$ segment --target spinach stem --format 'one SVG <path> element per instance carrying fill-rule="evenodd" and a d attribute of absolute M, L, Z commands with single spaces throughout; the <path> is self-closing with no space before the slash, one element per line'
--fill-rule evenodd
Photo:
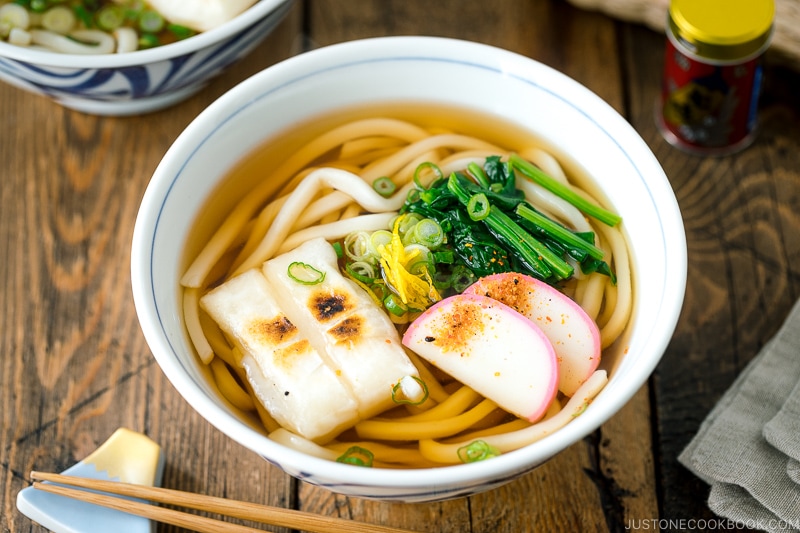
<path fill-rule="evenodd" d="M 592 203 L 576 193 L 567 186 L 551 177 L 535 166 L 517 154 L 511 154 L 509 158 L 509 164 L 527 178 L 567 201 L 586 214 L 612 227 L 617 225 L 621 220 L 620 216 L 597 205 Z"/>
<path fill-rule="evenodd" d="M 553 274 L 561 279 L 565 279 L 571 276 L 574 270 L 568 263 L 559 257 L 498 208 L 491 204 L 486 215 L 480 220 L 509 246 L 515 250 L 530 268 L 542 275 L 545 280 Z M 466 189 L 459 181 L 458 174 L 452 173 L 448 180 L 448 188 L 464 206 L 468 206 L 472 197 Z"/>
<path fill-rule="evenodd" d="M 540 213 L 525 203 L 519 203 L 516 209 L 516 214 L 525 220 L 533 224 L 554 239 L 568 246 L 584 251 L 595 259 L 602 260 L 605 254 L 604 251 L 593 244 L 583 239 L 571 231 Z"/>

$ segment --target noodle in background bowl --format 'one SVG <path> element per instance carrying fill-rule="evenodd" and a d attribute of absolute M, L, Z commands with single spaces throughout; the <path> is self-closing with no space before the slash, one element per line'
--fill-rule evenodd
<path fill-rule="evenodd" d="M 145 337 L 163 372 L 188 402 L 222 432 L 295 477 L 339 493 L 370 499 L 413 502 L 434 501 L 465 496 L 494 488 L 525 474 L 598 428 L 624 406 L 644 384 L 660 360 L 673 333 L 683 301 L 686 277 L 686 244 L 681 216 L 672 190 L 662 168 L 641 138 L 620 115 L 590 91 L 562 74 L 531 59 L 493 47 L 464 41 L 427 37 L 387 37 L 340 44 L 302 54 L 271 67 L 238 85 L 211 105 L 188 126 L 165 155 L 145 193 L 135 227 L 132 254 L 132 281 L 136 308 Z M 221 400 L 192 347 L 182 320 L 180 278 L 186 266 L 185 249 L 197 230 L 195 220 L 222 179 L 245 156 L 294 125 L 351 106 L 411 101 L 460 107 L 525 127 L 550 144 L 554 151 L 577 163 L 593 178 L 614 210 L 621 215 L 631 251 L 634 280 L 634 308 L 630 327 L 619 341 L 605 351 L 601 367 L 609 371 L 609 382 L 585 412 L 558 431 L 523 448 L 485 461 L 461 465 L 402 470 L 355 467 L 313 457 L 267 439 L 264 431 Z M 212 210 L 221 217 L 232 206 L 216 204 Z"/>
<path fill-rule="evenodd" d="M 152 112 L 179 103 L 199 91 L 214 77 L 252 50 L 269 35 L 289 11 L 293 0 L 260 0 L 251 7 L 229 21 L 215 28 L 178 42 L 154 48 L 121 54 L 86 55 L 57 53 L 14 45 L 0 40 L 0 80 L 27 91 L 47 97 L 66 107 L 91 114 L 122 116 Z"/>

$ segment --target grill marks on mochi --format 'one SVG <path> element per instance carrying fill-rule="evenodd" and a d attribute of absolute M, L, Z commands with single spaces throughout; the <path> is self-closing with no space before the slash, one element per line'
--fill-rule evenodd
<path fill-rule="evenodd" d="M 394 405 L 391 396 L 391 388 L 405 375 L 418 375 L 417 371 L 406 355 L 395 327 L 392 322 L 365 291 L 347 279 L 340 273 L 337 256 L 332 246 L 323 239 L 314 239 L 287 253 L 266 262 L 263 266 L 263 273 L 274 284 L 275 293 L 287 315 L 296 323 L 305 326 L 304 331 L 312 345 L 327 357 L 329 365 L 339 373 L 359 400 L 359 414 L 363 419 L 381 412 Z M 288 276 L 288 266 L 296 260 L 305 263 L 325 274 L 324 282 L 314 285 L 303 285 L 295 282 Z"/>
<path fill-rule="evenodd" d="M 357 421 L 357 401 L 350 391 L 339 379 L 321 355 L 301 333 L 296 326 L 284 313 L 273 295 L 274 290 L 258 270 L 250 270 L 228 281 L 210 292 L 201 299 L 201 305 L 241 350 L 243 355 L 240 363 L 256 396 L 277 422 L 294 432 L 312 438 L 325 439 L 336 434 Z"/>
<path fill-rule="evenodd" d="M 281 425 L 307 438 L 323 442 L 362 419 L 381 412 L 394 405 L 391 397 L 392 387 L 405 375 L 417 375 L 417 371 L 406 355 L 395 327 L 365 292 L 340 274 L 335 251 L 324 239 L 314 239 L 288 253 L 269 260 L 259 269 L 253 269 L 222 284 L 201 299 L 201 304 L 226 333 L 230 335 L 246 354 L 243 361 L 250 382 L 263 404 Z M 315 285 L 302 285 L 288 275 L 289 265 L 297 261 L 305 263 L 325 274 L 324 281 Z M 295 386 L 291 391 L 285 384 L 288 380 Z"/>

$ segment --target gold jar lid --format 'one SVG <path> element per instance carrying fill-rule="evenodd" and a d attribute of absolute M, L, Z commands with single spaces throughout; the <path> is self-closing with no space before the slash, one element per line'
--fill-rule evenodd
<path fill-rule="evenodd" d="M 771 37 L 775 8 L 774 0 L 671 0 L 669 12 L 669 27 L 676 39 L 690 49 L 697 56 L 714 60 L 726 61 L 745 58 L 754 55 L 767 46 Z"/>

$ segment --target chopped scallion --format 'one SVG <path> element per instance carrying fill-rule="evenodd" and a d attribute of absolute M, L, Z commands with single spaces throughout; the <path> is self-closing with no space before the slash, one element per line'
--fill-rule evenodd
<path fill-rule="evenodd" d="M 49 9 L 42 15 L 41 22 L 43 28 L 60 34 L 65 35 L 72 31 L 76 24 L 77 20 L 75 13 L 67 7 L 62 5 L 58 5 Z"/>
<path fill-rule="evenodd" d="M 470 269 L 463 265 L 456 265 L 448 281 L 450 287 L 459 293 L 463 292 L 467 288 L 474 283 L 477 279 L 474 273 Z"/>
<path fill-rule="evenodd" d="M 365 261 L 356 261 L 347 264 L 345 268 L 347 273 L 362 283 L 369 284 L 375 280 L 376 276 L 374 267 L 369 263 Z"/>
<path fill-rule="evenodd" d="M 440 246 L 444 241 L 445 234 L 441 226 L 434 220 L 427 218 L 418 221 L 414 226 L 412 230 L 407 232 L 404 241 L 410 243 L 415 243 L 425 246 L 429 249 L 434 249 Z"/>
<path fill-rule="evenodd" d="M 374 180 L 372 185 L 374 190 L 379 194 L 384 197 L 390 197 L 396 190 L 396 186 L 394 182 L 388 176 L 384 176 L 378 178 Z"/>
<path fill-rule="evenodd" d="M 349 258 L 355 261 L 369 261 L 370 257 L 374 253 L 374 248 L 371 248 L 370 243 L 371 235 L 366 231 L 359 231 L 348 234 L 345 238 L 344 243 L 344 252 Z"/>
<path fill-rule="evenodd" d="M 174 24 L 167 25 L 167 29 L 174 35 L 177 40 L 182 40 L 190 37 L 196 34 L 196 32 L 190 28 L 181 25 Z"/>
<path fill-rule="evenodd" d="M 144 9 L 139 16 L 139 27 L 142 32 L 155 34 L 163 30 L 166 23 L 163 17 L 156 11 L 148 9 Z"/>
<path fill-rule="evenodd" d="M 471 463 L 499 456 L 501 453 L 498 449 L 481 440 L 478 440 L 459 448 L 457 452 L 460 460 L 464 463 Z"/>
<path fill-rule="evenodd" d="M 400 379 L 396 385 L 392 388 L 392 398 L 394 402 L 398 404 L 421 405 L 427 400 L 429 393 L 427 386 L 423 380 L 415 376 L 407 375 Z"/>
<path fill-rule="evenodd" d="M 125 14 L 123 8 L 117 5 L 107 5 L 98 11 L 95 16 L 96 23 L 99 28 L 107 31 L 111 31 L 121 26 L 125 20 Z"/>
<path fill-rule="evenodd" d="M 159 40 L 157 36 L 151 33 L 141 33 L 139 37 L 139 48 L 144 49 L 153 48 L 159 46 Z"/>
<path fill-rule="evenodd" d="M 306 285 L 315 285 L 321 283 L 325 278 L 325 273 L 317 269 L 312 266 L 302 262 L 292 262 L 289 266 L 287 272 L 288 276 L 295 282 Z"/>
<path fill-rule="evenodd" d="M 352 446 L 343 454 L 336 459 L 337 462 L 359 466 L 370 467 L 372 466 L 374 459 L 374 454 L 365 448 L 358 446 Z"/>
<path fill-rule="evenodd" d="M 32 12 L 39 13 L 43 13 L 47 9 L 48 5 L 47 0 L 31 0 L 29 5 Z"/>
<path fill-rule="evenodd" d="M 484 219 L 489 215 L 490 209 L 490 205 L 486 195 L 481 192 L 470 197 L 466 207 L 467 207 L 467 212 L 470 218 L 475 221 L 479 221 Z"/>
<path fill-rule="evenodd" d="M 425 162 L 417 166 L 414 173 L 413 180 L 418 189 L 424 190 L 428 187 L 423 183 L 424 175 L 428 172 L 433 173 L 434 177 L 433 179 L 428 181 L 428 183 L 434 182 L 439 179 L 443 178 L 443 174 L 440 168 L 432 162 Z"/>
<path fill-rule="evenodd" d="M 396 316 L 403 316 L 408 312 L 408 308 L 395 293 L 390 293 L 384 298 L 383 303 L 385 308 L 391 313 Z"/>

